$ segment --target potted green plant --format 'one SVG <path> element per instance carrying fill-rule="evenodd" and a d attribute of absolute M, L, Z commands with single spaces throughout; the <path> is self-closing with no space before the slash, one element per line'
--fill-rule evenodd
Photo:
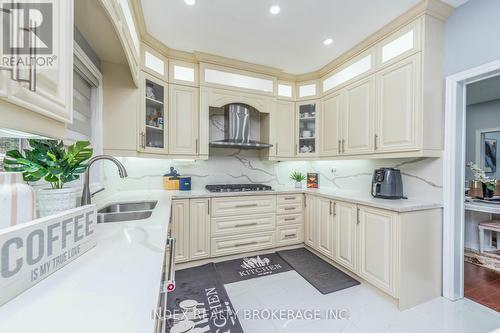
<path fill-rule="evenodd" d="M 65 188 L 65 184 L 79 179 L 80 175 L 86 171 L 87 167 L 86 161 L 91 158 L 93 151 L 88 141 L 79 141 L 72 145 L 65 147 L 62 141 L 50 140 L 28 139 L 30 149 L 24 149 L 24 154 L 16 150 L 7 151 L 4 161 L 4 170 L 11 172 L 22 172 L 24 180 L 28 182 L 36 182 L 43 179 L 50 184 L 50 188 L 44 188 L 38 191 L 37 196 L 39 216 L 42 217 L 50 215 L 76 207 L 76 188 Z"/>
<path fill-rule="evenodd" d="M 495 179 L 492 179 L 486 176 L 486 173 L 476 164 L 470 161 L 467 165 L 470 169 L 474 176 L 474 179 L 482 183 L 483 191 L 483 196 L 486 198 L 492 197 L 495 191 L 496 184 Z"/>
<path fill-rule="evenodd" d="M 306 178 L 307 177 L 303 174 L 297 171 L 295 171 L 291 173 L 290 178 L 291 180 L 295 181 L 295 188 L 299 189 L 302 188 L 302 183 Z"/>

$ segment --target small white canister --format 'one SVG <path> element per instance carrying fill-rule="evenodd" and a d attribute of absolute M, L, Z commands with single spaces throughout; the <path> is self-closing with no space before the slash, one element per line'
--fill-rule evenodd
<path fill-rule="evenodd" d="M 27 184 L 23 179 L 22 173 L 12 172 L 0 172 L 0 229 L 7 227 L 34 220 L 36 217 L 36 206 L 35 193 L 32 187 Z"/>
<path fill-rule="evenodd" d="M 74 188 L 53 189 L 48 188 L 44 189 L 37 190 L 38 206 L 38 214 L 40 218 L 52 215 L 68 210 L 72 209 L 77 207 L 77 194 L 78 190 Z"/>

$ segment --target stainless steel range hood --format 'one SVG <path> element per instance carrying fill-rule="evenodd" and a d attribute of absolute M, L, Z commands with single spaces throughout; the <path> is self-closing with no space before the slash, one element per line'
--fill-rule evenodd
<path fill-rule="evenodd" d="M 224 139 L 210 142 L 211 147 L 229 148 L 248 149 L 263 149 L 271 147 L 273 145 L 250 139 L 251 111 L 247 105 L 238 103 L 229 104 L 224 107 Z"/>

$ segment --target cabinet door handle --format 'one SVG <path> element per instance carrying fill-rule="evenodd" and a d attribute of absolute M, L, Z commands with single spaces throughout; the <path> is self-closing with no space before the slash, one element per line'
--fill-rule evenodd
<path fill-rule="evenodd" d="M 210 199 L 208 199 L 207 210 L 208 215 L 210 215 Z"/>
<path fill-rule="evenodd" d="M 240 224 L 236 224 L 235 227 L 241 227 L 254 226 L 258 224 L 257 222 L 252 222 L 254 223 L 246 223 Z"/>
<path fill-rule="evenodd" d="M 258 244 L 258 242 L 254 241 L 253 242 L 239 243 L 238 243 L 233 246 L 238 247 L 252 245 Z"/>
<path fill-rule="evenodd" d="M 196 139 L 195 144 L 195 153 L 198 154 L 199 148 L 199 141 L 200 140 Z"/>
<path fill-rule="evenodd" d="M 342 139 L 342 153 L 345 153 L 345 141 L 346 140 Z"/>
<path fill-rule="evenodd" d="M 297 208 L 293 207 L 288 207 L 290 208 L 284 208 L 285 211 L 295 210 Z"/>
<path fill-rule="evenodd" d="M 289 238 L 294 237 L 297 235 L 295 234 L 287 234 L 283 236 L 285 237 L 283 238 Z"/>
<path fill-rule="evenodd" d="M 339 138 L 338 143 L 338 149 L 339 153 L 342 153 L 341 145 L 341 141 Z"/>
<path fill-rule="evenodd" d="M 360 213 L 360 209 L 358 207 L 357 210 L 357 224 L 361 223 L 360 222 L 360 216 L 359 218 Z"/>
<path fill-rule="evenodd" d="M 140 135 L 141 140 L 140 145 L 141 148 L 143 149 L 147 148 L 145 146 L 145 133 L 143 132 L 141 132 Z"/>
<path fill-rule="evenodd" d="M 285 218 L 284 221 L 293 221 L 296 219 L 294 218 Z"/>
<path fill-rule="evenodd" d="M 336 216 L 336 202 L 333 202 L 333 216 Z"/>
<path fill-rule="evenodd" d="M 333 214 L 332 207 L 332 201 L 330 201 L 329 204 L 329 215 L 332 215 Z"/>
<path fill-rule="evenodd" d="M 294 197 L 285 197 L 284 200 L 293 200 L 296 198 Z"/>
<path fill-rule="evenodd" d="M 245 204 L 243 205 L 236 205 L 235 208 L 243 208 L 256 207 L 259 205 L 257 204 Z"/>
<path fill-rule="evenodd" d="M 276 143 L 275 146 L 275 155 L 278 156 L 278 143 Z"/>
<path fill-rule="evenodd" d="M 374 136 L 374 150 L 377 150 L 377 144 L 378 136 L 376 133 Z"/>

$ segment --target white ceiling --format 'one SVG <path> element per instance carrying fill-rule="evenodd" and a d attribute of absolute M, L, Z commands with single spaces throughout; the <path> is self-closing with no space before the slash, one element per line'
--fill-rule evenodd
<path fill-rule="evenodd" d="M 419 2 L 419 0 L 239 0 L 197 0 L 196 6 L 187 6 L 183 0 L 141 0 L 147 31 L 170 48 L 191 52 L 199 51 L 277 68 L 293 74 L 301 74 L 319 69 Z M 281 12 L 275 16 L 269 14 L 269 8 L 277 3 L 281 8 Z M 333 44 L 328 46 L 323 45 L 324 38 L 333 38 Z M 445 0 L 456 5 L 465 0 Z"/>

